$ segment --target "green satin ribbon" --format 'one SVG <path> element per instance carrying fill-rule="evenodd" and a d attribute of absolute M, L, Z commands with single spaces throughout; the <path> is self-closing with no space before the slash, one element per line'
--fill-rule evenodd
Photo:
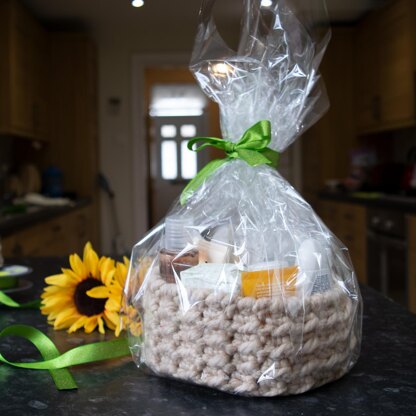
<path fill-rule="evenodd" d="M 38 309 L 40 306 L 41 302 L 40 300 L 36 300 L 32 301 L 22 304 L 20 304 L 11 298 L 2 291 L 0 289 L 0 304 L 2 304 L 9 307 L 15 308 L 30 309 L 28 308 Z"/>
<path fill-rule="evenodd" d="M 198 173 L 188 184 L 183 191 L 180 198 L 180 203 L 184 205 L 193 192 L 201 186 L 209 176 L 213 174 L 219 167 L 233 159 L 239 159 L 243 160 L 251 166 L 256 166 L 266 164 L 277 167 L 279 159 L 279 153 L 267 147 L 270 143 L 271 139 L 271 123 L 267 120 L 262 120 L 251 127 L 245 132 L 239 141 L 235 143 L 218 138 L 208 137 L 200 137 L 190 140 L 188 144 L 188 149 L 198 152 L 209 146 L 224 150 L 227 156 L 226 158 L 213 160 L 202 169 Z M 193 145 L 199 142 L 206 142 L 194 150 Z"/>
<path fill-rule="evenodd" d="M 0 333 L 0 338 L 8 336 L 18 336 L 24 338 L 32 343 L 39 351 L 44 361 L 26 363 L 22 362 L 9 362 L 0 352 L 0 362 L 12 366 L 25 369 L 42 370 L 49 370 L 55 384 L 58 390 L 66 390 L 77 389 L 77 385 L 67 367 L 126 356 L 130 354 L 129 347 L 126 339 L 122 338 L 110 341 L 99 342 L 76 347 L 62 354 L 59 351 L 52 341 L 45 334 L 33 327 L 24 325 L 13 325 L 3 329 Z M 14 308 L 28 308 L 39 309 L 41 301 L 36 300 L 22 304 L 18 303 L 0 290 L 0 304 Z"/>
<path fill-rule="evenodd" d="M 122 357 L 130 354 L 128 344 L 125 338 L 99 342 L 76 347 L 62 354 L 61 354 L 54 344 L 45 334 L 33 327 L 22 325 L 13 325 L 6 328 L 0 332 L 0 337 L 13 336 L 17 336 L 22 337 L 32 342 L 39 351 L 44 359 L 43 361 L 26 363 L 18 362 L 10 362 L 0 353 L 0 362 L 16 367 L 25 369 L 42 370 L 49 370 L 52 377 L 58 390 L 63 390 L 76 389 L 77 386 L 67 367 L 104 360 Z"/>

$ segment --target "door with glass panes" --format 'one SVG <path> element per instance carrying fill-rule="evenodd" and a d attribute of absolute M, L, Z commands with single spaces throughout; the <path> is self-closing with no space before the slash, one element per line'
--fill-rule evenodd
<path fill-rule="evenodd" d="M 151 221 L 153 225 L 163 218 L 172 204 L 179 196 L 185 186 L 207 162 L 210 152 L 201 152 L 197 153 L 189 150 L 187 146 L 190 139 L 196 137 L 206 136 L 207 128 L 207 116 L 203 114 L 198 116 L 151 117 L 152 130 L 151 151 Z"/>

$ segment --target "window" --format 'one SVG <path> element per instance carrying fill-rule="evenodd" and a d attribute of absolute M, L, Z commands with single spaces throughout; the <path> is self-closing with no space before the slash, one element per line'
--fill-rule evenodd
<path fill-rule="evenodd" d="M 197 156 L 196 152 L 190 151 L 187 146 L 189 141 L 182 141 L 181 146 L 181 175 L 183 179 L 192 179 L 196 175 L 197 171 Z"/>
<path fill-rule="evenodd" d="M 177 145 L 176 141 L 172 140 L 163 140 L 161 143 L 161 162 L 162 178 L 166 180 L 171 180 L 176 179 L 178 175 L 177 152 Z"/>

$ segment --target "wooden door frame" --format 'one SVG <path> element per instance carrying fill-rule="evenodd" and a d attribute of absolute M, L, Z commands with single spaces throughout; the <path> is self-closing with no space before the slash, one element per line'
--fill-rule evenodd
<path fill-rule="evenodd" d="M 161 53 L 159 54 L 133 54 L 131 66 L 132 70 L 131 77 L 131 109 L 132 143 L 131 147 L 132 167 L 131 173 L 133 178 L 131 191 L 133 206 L 133 218 L 131 219 L 134 234 L 139 239 L 145 234 L 148 229 L 149 208 L 148 183 L 149 162 L 148 159 L 148 148 L 146 136 L 146 117 L 147 113 L 145 91 L 145 68 L 157 66 L 163 67 L 182 66 L 188 66 L 190 59 L 190 53 Z"/>

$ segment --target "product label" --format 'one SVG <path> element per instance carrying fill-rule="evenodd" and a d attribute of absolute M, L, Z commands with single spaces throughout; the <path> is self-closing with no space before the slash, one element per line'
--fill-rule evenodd
<path fill-rule="evenodd" d="M 267 298 L 284 295 L 294 295 L 296 292 L 296 278 L 298 271 L 298 267 L 296 266 L 284 268 L 254 271 L 246 271 L 242 273 L 242 292 L 243 296 L 248 296 L 258 298 Z"/>

